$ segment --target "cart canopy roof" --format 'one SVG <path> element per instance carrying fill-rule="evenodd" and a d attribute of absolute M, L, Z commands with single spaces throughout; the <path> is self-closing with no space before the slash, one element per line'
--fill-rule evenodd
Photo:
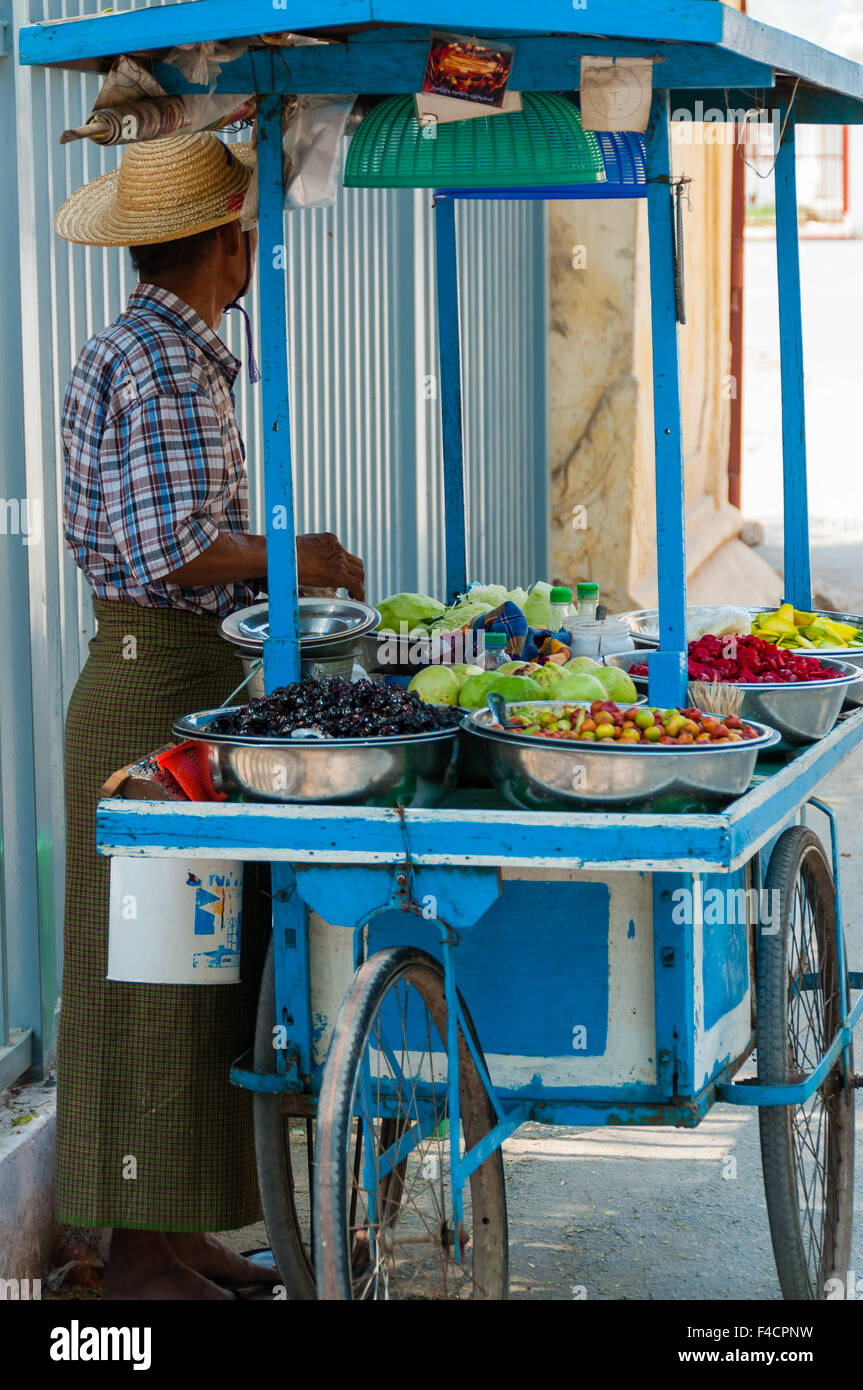
<path fill-rule="evenodd" d="M 516 42 L 511 85 L 515 90 L 570 90 L 579 86 L 579 59 L 584 54 L 654 57 L 654 86 L 674 92 L 674 105 L 695 111 L 695 102 L 724 111 L 788 103 L 793 91 L 796 120 L 802 123 L 857 123 L 863 121 L 863 66 L 741 14 L 716 0 L 593 0 L 581 7 L 559 0 L 423 0 L 423 25 L 416 25 L 417 0 L 286 0 L 282 7 L 270 0 L 190 0 L 126 12 L 35 24 L 20 30 L 20 62 L 104 71 L 118 54 L 145 54 L 156 58 L 172 46 L 216 40 L 250 39 L 250 51 L 222 68 L 218 91 L 398 93 L 420 89 L 429 31 L 439 29 Z M 261 34 L 299 33 L 331 40 L 329 44 L 281 50 L 256 41 Z M 194 90 L 172 67 L 162 67 L 158 75 L 169 91 Z"/>

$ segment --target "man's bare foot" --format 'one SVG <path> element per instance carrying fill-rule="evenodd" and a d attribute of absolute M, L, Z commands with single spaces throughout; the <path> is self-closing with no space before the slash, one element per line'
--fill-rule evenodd
<path fill-rule="evenodd" d="M 102 1299 L 108 1301 L 216 1301 L 233 1300 L 234 1295 L 181 1262 L 164 1233 L 115 1229 L 112 1236 L 109 1258 L 102 1286 Z"/>
<path fill-rule="evenodd" d="M 276 1284 L 280 1277 L 275 1265 L 261 1265 L 244 1258 L 209 1233 L 169 1233 L 167 1239 L 176 1258 L 191 1269 L 207 1278 L 231 1285 Z"/>

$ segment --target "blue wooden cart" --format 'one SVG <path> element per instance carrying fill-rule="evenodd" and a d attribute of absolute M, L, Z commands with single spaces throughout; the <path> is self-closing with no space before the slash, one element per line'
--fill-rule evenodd
<path fill-rule="evenodd" d="M 849 971 L 844 954 L 835 820 L 816 794 L 820 783 L 863 740 L 863 710 L 856 710 L 825 738 L 800 752 L 762 756 L 751 789 L 719 811 L 691 814 L 514 812 L 493 796 L 454 792 L 437 810 L 103 801 L 98 812 L 97 842 L 103 854 L 264 860 L 272 864 L 273 943 L 262 986 L 255 1046 L 233 1069 L 234 1083 L 254 1090 L 260 1182 L 270 1238 L 292 1298 L 506 1296 L 507 1236 L 501 1145 L 522 1123 L 697 1125 L 715 1101 L 759 1106 L 767 1206 L 782 1289 L 787 1298 L 821 1299 L 830 1278 L 845 1279 L 850 1251 L 853 1175 L 853 1028 L 863 1008 L 863 974 Z M 684 511 L 669 120 L 671 110 L 763 108 L 777 111 L 776 204 L 782 372 L 786 597 L 805 610 L 811 603 L 794 139 L 797 123 L 863 121 L 863 68 L 744 17 L 714 0 L 592 0 L 588 7 L 571 0 L 427 0 L 421 8 L 399 0 L 197 1 L 22 30 L 21 61 L 70 65 L 132 51 L 286 30 L 315 32 L 339 42 L 293 49 L 289 66 L 253 52 L 223 66 L 217 89 L 260 94 L 258 121 L 265 487 L 269 512 L 293 513 L 285 275 L 267 249 L 284 241 L 280 105 L 284 92 L 413 93 L 421 82 L 430 28 L 443 28 L 515 42 L 512 87 L 527 92 L 573 89 L 584 54 L 656 58 L 646 152 L 653 342 L 660 649 L 650 660 L 651 703 L 686 703 Z M 466 582 L 454 202 L 441 199 L 436 206 L 448 593 Z M 271 634 L 263 654 L 267 690 L 299 677 L 295 540 L 291 524 L 268 529 Z M 810 807 L 827 820 L 826 850 L 805 821 Z M 166 89 L 189 90 L 175 68 L 158 68 Z M 757 1077 L 735 1080 L 756 1047 Z"/>

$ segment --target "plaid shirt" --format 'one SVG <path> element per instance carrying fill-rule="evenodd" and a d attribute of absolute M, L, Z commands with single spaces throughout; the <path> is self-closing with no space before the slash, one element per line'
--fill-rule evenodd
<path fill-rule="evenodd" d="M 61 429 L 65 468 L 64 532 L 67 544 L 98 598 L 223 615 L 252 601 L 255 591 L 245 583 L 191 587 L 165 582 L 165 577 L 205 551 L 223 531 L 248 532 L 248 487 L 244 464 L 245 452 L 235 417 L 232 389 L 240 364 L 198 314 L 173 293 L 143 282 L 135 290 L 117 321 L 90 339 L 79 355 L 65 395 Z"/>

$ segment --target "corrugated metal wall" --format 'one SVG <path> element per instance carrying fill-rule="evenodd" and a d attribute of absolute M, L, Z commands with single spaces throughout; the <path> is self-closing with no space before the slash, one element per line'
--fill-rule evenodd
<path fill-rule="evenodd" d="M 115 165 L 118 155 L 82 141 L 59 147 L 59 131 L 84 120 L 99 84 L 95 76 L 19 67 L 5 60 L 0 97 L 10 121 L 13 84 L 17 133 L 19 247 L 14 244 L 15 208 L 4 206 L 2 318 L 0 473 L 3 497 L 41 499 L 42 540 L 25 546 L 21 537 L 0 537 L 0 639 L 15 656 L 0 673 L 3 730 L 0 747 L 3 853 L 0 893 L 0 970 L 0 1047 L 8 1027 L 27 1025 L 51 1038 L 61 935 L 63 868 L 62 729 L 64 709 L 87 653 L 92 624 L 88 589 L 63 547 L 62 475 L 57 426 L 66 378 L 83 341 L 120 312 L 134 283 L 125 254 L 70 246 L 53 236 L 51 215 L 71 190 Z M 370 595 L 380 597 L 397 589 L 443 590 L 443 559 L 431 197 L 423 192 L 343 191 L 335 207 L 287 217 L 294 428 L 299 530 L 332 530 L 366 560 Z M 537 485 L 545 455 L 545 228 L 542 204 L 467 204 L 459 210 L 464 355 L 466 460 L 471 514 L 470 573 L 480 579 L 526 584 L 547 572 L 547 496 Z M 253 485 L 255 530 L 261 513 L 259 394 L 241 378 L 237 400 Z M 94 12 L 100 5 L 14 0 L 16 24 Z M 244 355 L 238 323 L 224 330 L 236 355 Z M 14 294 L 20 256 L 21 297 Z"/>

